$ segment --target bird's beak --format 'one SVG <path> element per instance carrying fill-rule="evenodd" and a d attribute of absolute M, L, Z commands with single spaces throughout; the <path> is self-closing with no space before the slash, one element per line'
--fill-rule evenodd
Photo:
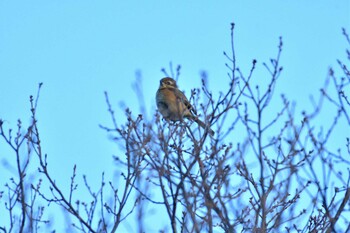
<path fill-rule="evenodd" d="M 160 87 L 163 87 L 164 85 L 162 81 L 160 81 Z"/>

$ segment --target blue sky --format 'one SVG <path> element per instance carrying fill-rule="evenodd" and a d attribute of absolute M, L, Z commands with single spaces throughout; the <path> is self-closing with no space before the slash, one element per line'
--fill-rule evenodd
<path fill-rule="evenodd" d="M 103 92 L 108 90 L 113 105 L 118 109 L 118 119 L 123 121 L 123 112 L 118 107 L 121 100 L 137 114 L 138 110 L 137 99 L 131 86 L 137 71 L 142 72 L 145 100 L 149 117 L 155 113 L 154 97 L 160 78 L 164 77 L 160 70 L 163 66 L 168 69 L 169 62 L 182 65 L 179 87 L 189 93 L 191 88 L 200 86 L 200 71 L 208 71 L 209 85 L 214 93 L 224 89 L 226 74 L 224 51 L 230 49 L 230 22 L 235 21 L 235 43 L 238 66 L 247 73 L 254 58 L 258 60 L 257 74 L 266 74 L 261 63 L 276 55 L 279 36 L 283 37 L 284 47 L 281 60 L 284 70 L 277 88 L 277 93 L 285 93 L 289 99 L 296 100 L 301 109 L 308 107 L 309 94 L 317 94 L 324 81 L 329 67 L 336 66 L 336 59 L 345 59 L 345 40 L 341 33 L 342 26 L 350 31 L 350 4 L 348 0 L 328 1 L 199 1 L 89 1 L 2 1 L 0 3 L 0 118 L 5 119 L 8 127 L 15 128 L 17 119 L 21 118 L 26 126 L 29 122 L 29 95 L 36 93 L 39 81 L 44 83 L 39 101 L 38 116 L 44 150 L 48 155 L 52 173 L 62 178 L 62 184 L 68 181 L 74 164 L 78 164 L 78 174 L 87 174 L 95 183 L 102 172 L 113 173 L 112 155 L 117 153 L 116 147 L 97 124 L 110 124 Z M 0 142 L 0 160 L 7 159 L 5 146 Z"/>

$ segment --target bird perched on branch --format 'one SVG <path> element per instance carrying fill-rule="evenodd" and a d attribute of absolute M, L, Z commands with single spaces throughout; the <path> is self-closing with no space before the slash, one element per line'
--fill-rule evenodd
<path fill-rule="evenodd" d="M 159 111 L 165 119 L 173 121 L 179 121 L 183 119 L 183 118 L 187 118 L 196 122 L 199 126 L 208 131 L 208 133 L 212 136 L 214 135 L 214 131 L 210 127 L 200 120 L 198 118 L 192 106 L 184 94 L 178 88 L 175 80 L 169 77 L 164 77 L 166 78 L 161 79 L 159 88 L 156 94 L 156 101 L 157 107 Z"/>

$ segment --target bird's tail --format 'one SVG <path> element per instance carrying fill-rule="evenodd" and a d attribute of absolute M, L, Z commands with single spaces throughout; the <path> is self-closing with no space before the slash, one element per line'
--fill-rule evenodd
<path fill-rule="evenodd" d="M 208 131 L 208 133 L 212 136 L 214 136 L 214 131 L 206 124 L 200 120 L 196 117 L 193 118 L 193 119 L 199 126 Z"/>

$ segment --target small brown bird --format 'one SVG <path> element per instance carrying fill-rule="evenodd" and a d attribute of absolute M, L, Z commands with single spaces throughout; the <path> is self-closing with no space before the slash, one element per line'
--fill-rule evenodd
<path fill-rule="evenodd" d="M 184 118 L 190 119 L 196 122 L 202 128 L 207 130 L 212 137 L 214 135 L 214 131 L 210 127 L 200 120 L 195 116 L 195 112 L 192 106 L 184 94 L 178 88 L 175 80 L 169 77 L 164 77 L 166 78 L 161 79 L 159 88 L 156 94 L 156 101 L 157 107 L 159 111 L 165 119 L 174 121 L 178 121 Z"/>

